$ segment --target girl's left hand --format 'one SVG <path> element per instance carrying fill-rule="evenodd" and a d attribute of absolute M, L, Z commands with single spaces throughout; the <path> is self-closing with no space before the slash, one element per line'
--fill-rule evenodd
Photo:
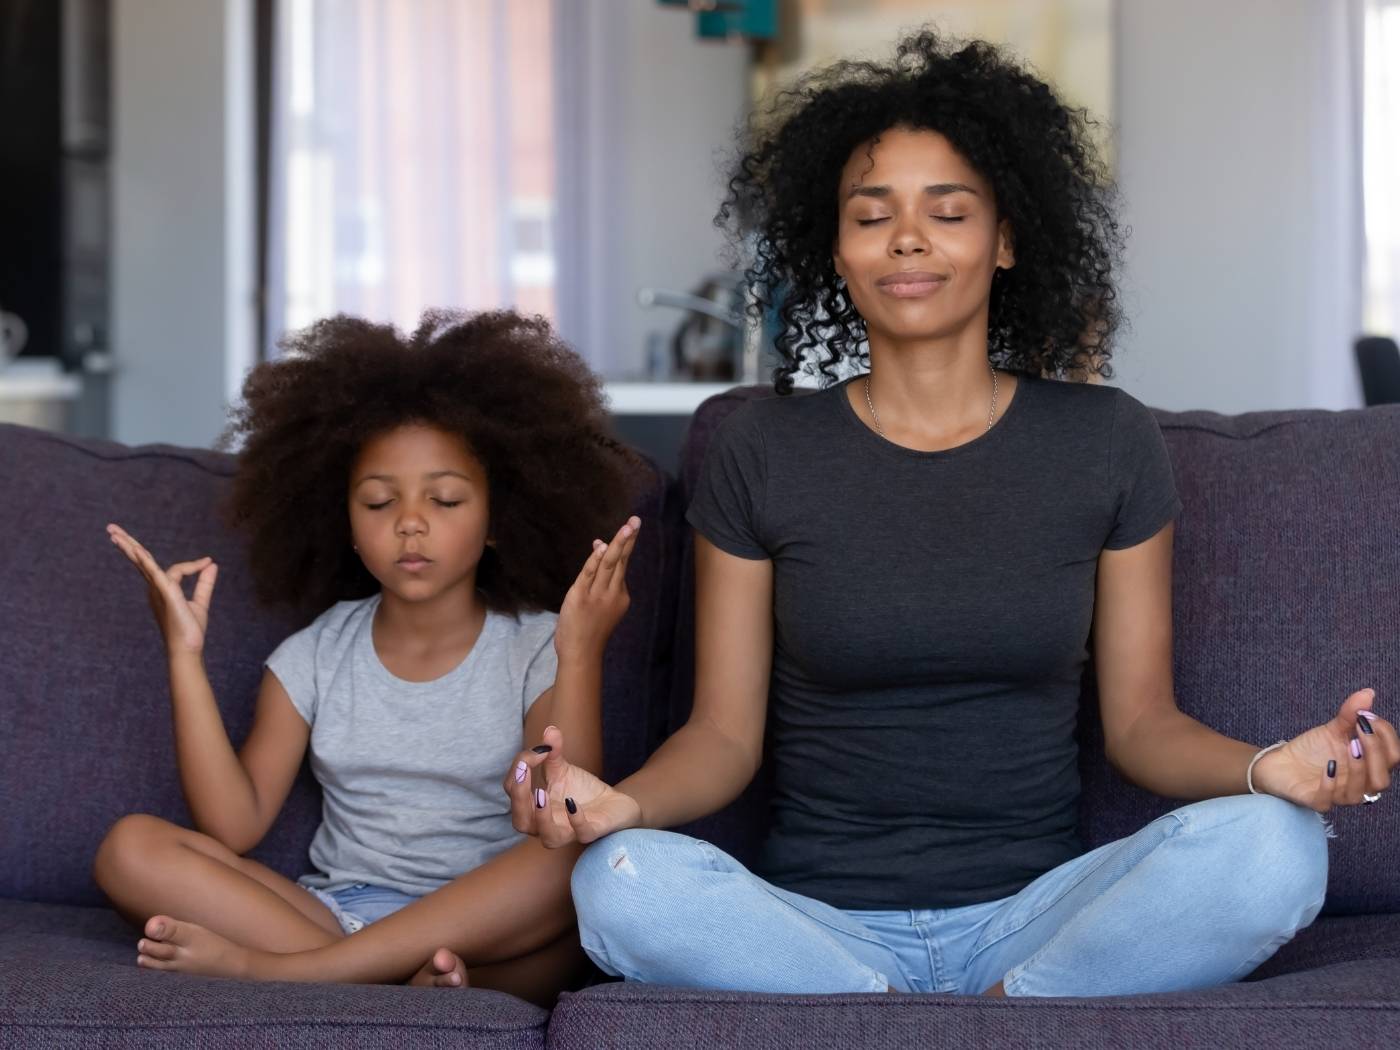
<path fill-rule="evenodd" d="M 1400 763 L 1400 740 L 1393 725 L 1369 710 L 1374 704 L 1375 690 L 1365 688 L 1348 697 L 1335 718 L 1290 740 L 1284 747 L 1264 755 L 1254 766 L 1253 781 L 1256 789 L 1324 813 L 1335 805 L 1354 805 L 1363 802 L 1363 793 L 1378 794 L 1389 788 L 1392 768 Z M 1328 776 L 1329 763 L 1335 763 L 1335 775 Z"/>
<path fill-rule="evenodd" d="M 595 539 L 593 551 L 565 597 L 560 612 L 555 635 L 556 651 L 561 659 L 572 657 L 600 657 L 608 639 L 631 603 L 625 580 L 626 569 L 641 523 L 638 517 L 632 516 L 621 527 L 610 543 Z"/>

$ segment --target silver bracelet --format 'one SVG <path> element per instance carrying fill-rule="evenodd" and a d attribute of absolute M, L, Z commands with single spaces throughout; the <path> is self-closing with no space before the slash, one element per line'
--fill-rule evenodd
<path fill-rule="evenodd" d="M 1252 781 L 1252 776 L 1253 770 L 1257 762 L 1266 754 L 1286 745 L 1288 741 L 1281 740 L 1277 742 L 1261 749 L 1255 754 L 1248 765 L 1246 779 L 1248 789 L 1250 794 L 1260 794 L 1255 788 Z"/>

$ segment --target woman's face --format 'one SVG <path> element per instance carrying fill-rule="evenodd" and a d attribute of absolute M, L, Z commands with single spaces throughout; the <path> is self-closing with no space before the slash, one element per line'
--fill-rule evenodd
<path fill-rule="evenodd" d="M 364 565 L 387 591 L 406 601 L 424 601 L 464 583 L 474 587 L 476 569 L 489 535 L 489 499 L 485 469 L 459 436 L 428 426 L 404 426 L 366 441 L 352 468 L 348 497 L 352 537 Z"/>
<path fill-rule="evenodd" d="M 991 284 L 995 269 L 1014 265 L 1008 223 L 999 220 L 991 187 L 938 132 L 895 127 L 853 151 L 842 172 L 838 196 L 838 231 L 833 253 L 836 272 L 845 280 L 848 294 L 865 321 L 871 339 L 903 341 L 954 336 L 975 323 L 985 332 Z"/>

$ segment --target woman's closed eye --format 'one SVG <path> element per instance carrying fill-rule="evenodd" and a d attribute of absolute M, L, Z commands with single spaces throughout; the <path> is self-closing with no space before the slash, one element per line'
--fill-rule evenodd
<path fill-rule="evenodd" d="M 868 227 L 888 220 L 889 217 L 874 217 L 876 218 L 858 219 L 855 220 L 857 225 L 861 227 Z M 947 223 L 959 223 L 965 220 L 966 216 L 960 216 L 931 215 L 930 217 L 940 222 Z"/>

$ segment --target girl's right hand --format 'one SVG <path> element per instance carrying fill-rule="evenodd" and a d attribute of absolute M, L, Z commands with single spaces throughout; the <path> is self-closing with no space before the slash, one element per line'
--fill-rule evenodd
<path fill-rule="evenodd" d="M 210 557 L 175 564 L 163 570 L 143 546 L 117 525 L 109 524 L 106 529 L 112 541 L 142 573 L 148 583 L 148 597 L 169 653 L 201 654 L 204 644 L 212 595 L 217 577 L 218 567 Z M 197 577 L 192 598 L 186 598 L 183 587 L 183 579 L 197 573 Z"/>
<path fill-rule="evenodd" d="M 518 832 L 538 837 L 546 848 L 555 848 L 575 842 L 587 844 L 615 831 L 639 826 L 642 818 L 641 808 L 634 798 L 609 785 L 583 768 L 571 764 L 565 759 L 563 734 L 557 727 L 548 726 L 543 735 L 544 753 L 534 750 L 522 751 L 506 775 L 504 785 L 511 802 L 512 823 Z M 540 774 L 543 778 L 542 785 L 534 782 Z"/>

